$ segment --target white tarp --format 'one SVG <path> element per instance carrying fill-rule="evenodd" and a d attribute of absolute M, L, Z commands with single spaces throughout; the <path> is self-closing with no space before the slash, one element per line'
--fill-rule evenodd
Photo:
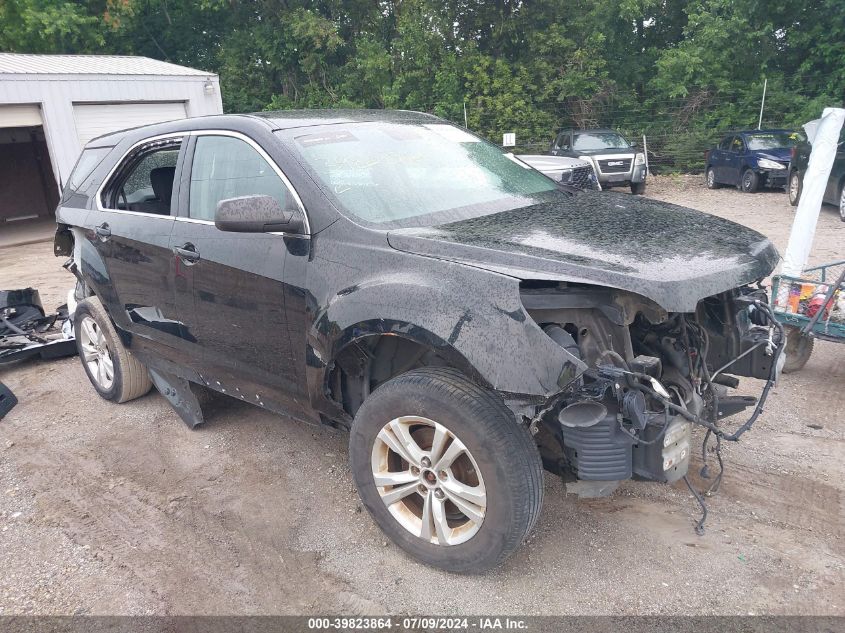
<path fill-rule="evenodd" d="M 824 194 L 836 154 L 840 131 L 845 120 L 845 108 L 825 108 L 821 119 L 809 123 L 804 126 L 812 146 L 808 167 L 803 177 L 801 196 L 795 215 L 782 269 L 783 274 L 791 276 L 800 276 L 808 259 Z"/>

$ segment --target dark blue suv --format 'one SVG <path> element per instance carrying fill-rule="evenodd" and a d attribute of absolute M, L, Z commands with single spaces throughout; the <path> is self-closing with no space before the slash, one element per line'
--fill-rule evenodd
<path fill-rule="evenodd" d="M 755 130 L 734 132 L 725 136 L 718 146 L 706 152 L 706 184 L 711 190 L 723 185 L 734 185 L 746 192 L 755 192 L 761 187 L 785 187 L 789 165 L 791 149 L 804 138 L 800 133 L 792 130 L 774 129 L 776 130 Z"/>

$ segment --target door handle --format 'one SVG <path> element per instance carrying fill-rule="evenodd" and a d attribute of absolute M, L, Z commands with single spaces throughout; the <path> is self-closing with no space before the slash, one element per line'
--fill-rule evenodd
<path fill-rule="evenodd" d="M 105 242 L 110 238 L 112 234 L 108 223 L 104 223 L 96 227 L 95 228 L 95 233 L 101 241 Z"/>
<path fill-rule="evenodd" d="M 189 242 L 179 247 L 174 247 L 174 253 L 185 263 L 190 265 L 196 263 L 200 260 L 200 255 L 195 246 Z"/>

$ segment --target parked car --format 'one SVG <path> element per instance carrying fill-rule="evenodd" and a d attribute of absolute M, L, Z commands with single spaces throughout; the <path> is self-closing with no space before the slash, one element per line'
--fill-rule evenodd
<path fill-rule="evenodd" d="M 804 137 L 797 131 L 776 129 L 774 130 L 755 130 L 734 132 L 726 135 L 718 145 L 705 153 L 705 175 L 707 187 L 713 189 L 726 185 L 738 186 L 742 191 L 750 193 L 755 192 L 762 187 L 785 187 L 791 149 Z"/>
<path fill-rule="evenodd" d="M 845 129 L 841 134 L 837 151 L 824 194 L 823 201 L 838 207 L 841 219 L 845 222 Z M 794 207 L 798 205 L 802 191 L 804 175 L 806 171 L 812 146 L 806 141 L 801 141 L 792 150 L 788 173 L 788 192 L 790 204 Z"/>
<path fill-rule="evenodd" d="M 767 238 L 745 227 L 679 206 L 612 193 L 604 196 L 566 191 L 547 177 L 514 161 L 502 149 L 434 116 L 419 113 L 356 110 L 271 112 L 180 120 L 114 133 L 88 142 L 59 204 L 55 251 L 77 277 L 73 315 L 81 361 L 96 393 L 117 404 L 145 395 L 154 384 L 190 427 L 205 420 L 198 393 L 209 389 L 287 416 L 349 429 L 349 458 L 355 486 L 375 522 L 397 545 L 425 563 L 453 571 L 478 571 L 498 564 L 522 542 L 539 516 L 543 495 L 542 466 L 568 479 L 571 493 L 604 496 L 629 477 L 665 482 L 683 477 L 689 465 L 692 422 L 717 430 L 712 422 L 755 404 L 752 397 L 729 398 L 707 370 L 773 380 L 780 336 L 751 317 L 768 306 L 764 293 L 752 283 L 770 274 L 779 256 Z M 722 384 L 736 384 L 731 376 L 712 376 Z"/>
<path fill-rule="evenodd" d="M 556 156 L 571 156 L 590 162 L 594 167 L 595 172 L 602 189 L 608 189 L 615 186 L 629 186 L 632 193 L 641 195 L 645 192 L 647 172 L 645 154 L 637 151 L 635 143 L 630 143 L 618 132 L 608 129 L 595 129 L 585 130 L 570 129 L 560 131 L 551 144 L 549 154 Z"/>
<path fill-rule="evenodd" d="M 601 190 L 592 162 L 563 156 L 535 155 L 518 155 L 517 158 L 554 180 L 563 184 L 583 190 Z"/>

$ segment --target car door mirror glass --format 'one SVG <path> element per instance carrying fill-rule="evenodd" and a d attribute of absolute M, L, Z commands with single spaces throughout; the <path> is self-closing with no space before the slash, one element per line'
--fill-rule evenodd
<path fill-rule="evenodd" d="M 264 232 L 275 232 L 300 233 L 304 226 L 302 215 L 298 208 L 284 209 L 275 197 L 265 195 L 249 195 L 220 200 L 217 204 L 215 215 L 215 225 L 220 231 L 257 233 Z"/>

